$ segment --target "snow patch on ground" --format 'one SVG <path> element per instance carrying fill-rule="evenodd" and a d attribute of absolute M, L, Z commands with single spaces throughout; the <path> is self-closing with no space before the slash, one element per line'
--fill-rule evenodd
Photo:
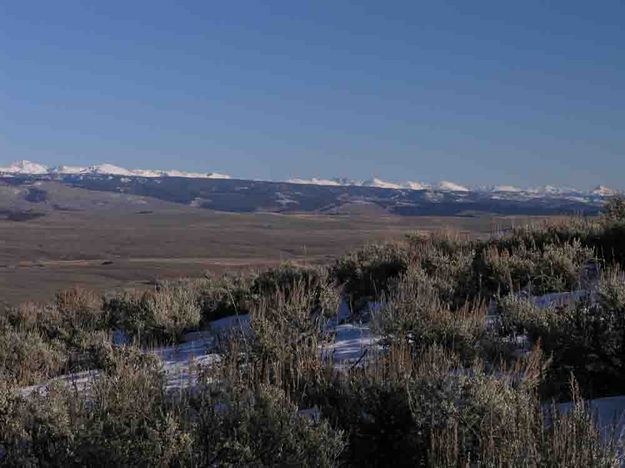
<path fill-rule="evenodd" d="M 250 315 L 230 316 L 211 322 L 209 329 L 185 334 L 183 343 L 149 349 L 144 352 L 158 357 L 162 362 L 162 367 L 166 377 L 166 387 L 168 391 L 186 388 L 195 385 L 199 369 L 219 361 L 220 357 L 215 351 L 218 337 L 236 330 L 244 334 L 251 332 Z M 345 366 L 367 362 L 381 350 L 380 337 L 373 335 L 369 323 L 346 323 L 352 316 L 348 303 L 344 300 L 337 311 L 337 315 L 328 321 L 324 331 L 327 336 L 332 338 L 332 342 L 321 347 L 320 352 L 323 357 L 332 360 L 338 368 Z M 20 392 L 24 397 L 38 391 L 45 393 L 48 386 L 56 382 L 75 389 L 80 392 L 87 390 L 91 382 L 100 375 L 100 371 L 94 370 L 69 374 L 53 379 L 49 382 L 22 388 Z M 129 344 L 131 339 L 119 330 L 114 330 L 113 341 L 116 346 Z"/>
<path fill-rule="evenodd" d="M 219 360 L 219 355 L 213 352 L 217 336 L 234 329 L 249 330 L 249 315 L 228 317 L 212 322 L 209 330 L 195 332 L 185 335 L 184 342 L 176 345 L 159 347 L 146 350 L 146 353 L 154 355 L 160 358 L 166 379 L 166 390 L 180 389 L 192 386 L 196 383 L 199 368 L 207 366 Z M 92 370 L 65 375 L 54 379 L 49 382 L 22 388 L 20 392 L 24 397 L 35 392 L 45 392 L 48 386 L 53 383 L 59 383 L 82 392 L 88 389 L 91 382 L 100 375 L 100 371 Z M 117 330 L 112 334 L 116 345 L 128 344 L 131 340 L 122 332 Z"/>
<path fill-rule="evenodd" d="M 369 324 L 362 324 L 346 323 L 335 327 L 332 331 L 335 335 L 334 342 L 322 347 L 322 356 L 333 360 L 336 365 L 352 365 L 369 360 L 382 349 L 379 343 L 380 337 L 373 335 Z"/>
<path fill-rule="evenodd" d="M 288 197 L 282 193 L 280 192 L 276 192 L 275 194 L 277 203 L 284 207 L 288 206 L 290 204 L 299 204 L 299 202 Z"/>
<path fill-rule="evenodd" d="M 610 436 L 614 430 L 615 439 L 625 441 L 625 395 L 589 400 L 585 402 L 588 406 L 595 417 L 601 431 L 604 437 Z M 575 407 L 572 402 L 558 404 L 558 409 L 564 414 L 569 412 Z"/>
<path fill-rule="evenodd" d="M 359 364 L 369 361 L 382 350 L 380 343 L 381 337 L 373 334 L 369 322 L 355 323 L 350 305 L 345 298 L 340 305 L 336 316 L 328 321 L 325 331 L 326 335 L 333 336 L 333 342 L 321 346 L 321 354 L 323 358 L 332 360 L 338 368 L 342 367 Z M 369 316 L 379 310 L 380 304 L 373 302 L 368 305 L 365 315 Z"/>

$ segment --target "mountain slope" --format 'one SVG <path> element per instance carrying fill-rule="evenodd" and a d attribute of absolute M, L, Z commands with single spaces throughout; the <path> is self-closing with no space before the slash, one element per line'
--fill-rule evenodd
<path fill-rule="evenodd" d="M 274 182 L 231 179 L 224 175 L 212 173 L 191 173 L 175 171 L 131 170 L 108 164 L 87 167 L 67 166 L 48 167 L 26 161 L 21 161 L 0 169 L 0 181 L 7 187 L 22 187 L 25 203 L 38 203 L 43 206 L 48 202 L 45 190 L 36 186 L 43 182 L 54 182 L 65 186 L 97 192 L 104 192 L 143 197 L 214 210 L 238 212 L 321 213 L 344 213 L 364 209 L 370 211 L 408 216 L 429 215 L 470 215 L 478 213 L 509 215 L 595 214 L 599 212 L 603 203 L 618 192 L 602 186 L 587 192 L 566 188 L 548 187 L 528 189 L 497 185 L 483 188 L 471 188 L 447 181 L 432 185 L 415 182 L 394 183 L 375 178 L 362 182 L 345 179 L 294 179 L 288 182 Z"/>
<path fill-rule="evenodd" d="M 165 171 L 161 170 L 136 169 L 132 170 L 106 163 L 89 166 L 74 166 L 62 165 L 50 167 L 25 160 L 21 160 L 13 163 L 6 167 L 0 167 L 0 174 L 5 175 L 105 175 L 156 178 L 165 177 L 201 178 L 220 179 L 227 179 L 231 176 L 213 172 L 204 173 L 177 171 L 179 170 L 169 170 Z"/>

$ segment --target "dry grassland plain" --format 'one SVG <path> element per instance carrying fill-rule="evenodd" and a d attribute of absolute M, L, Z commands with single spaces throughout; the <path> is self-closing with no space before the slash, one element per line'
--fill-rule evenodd
<path fill-rule="evenodd" d="M 369 242 L 398 240 L 410 232 L 439 230 L 447 228 L 465 232 L 469 235 L 480 236 L 526 222 L 528 218 L 510 217 L 402 217 L 376 214 L 318 215 L 235 214 L 182 207 L 139 212 L 100 211 L 95 213 L 54 211 L 40 218 L 23 221 L 0 220 L 0 301 L 13 304 L 28 300 L 44 301 L 49 299 L 60 289 L 78 286 L 103 290 L 128 286 L 145 287 L 155 280 L 191 276 L 201 276 L 204 272 L 240 269 L 258 269 L 282 262 L 315 263 L 329 262 L 346 251 Z"/>

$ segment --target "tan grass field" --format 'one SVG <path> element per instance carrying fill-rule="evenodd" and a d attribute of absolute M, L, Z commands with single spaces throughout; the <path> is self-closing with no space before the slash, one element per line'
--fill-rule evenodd
<path fill-rule="evenodd" d="M 157 279 L 202 275 L 206 270 L 217 271 L 264 267 L 285 261 L 317 263 L 328 262 L 348 250 L 372 241 L 393 241 L 413 231 L 431 231 L 449 228 L 480 236 L 527 221 L 525 217 L 404 217 L 368 214 L 328 215 L 229 214 L 185 207 L 164 207 L 150 212 L 141 213 L 115 210 L 88 212 L 51 212 L 44 217 L 28 221 L 0 221 L 0 301 L 13 304 L 27 300 L 48 300 L 59 289 L 80 286 L 102 290 L 124 286 L 143 286 Z"/>

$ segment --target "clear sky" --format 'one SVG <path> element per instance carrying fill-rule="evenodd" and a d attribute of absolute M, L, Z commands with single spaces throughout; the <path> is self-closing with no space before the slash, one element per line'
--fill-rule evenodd
<path fill-rule="evenodd" d="M 512 183 L 522 185 L 558 184 L 587 188 L 601 183 L 625 189 L 625 4 L 622 0 L 502 1 L 254 1 L 22 0 L 0 2 L 0 164 L 23 158 L 47 164 L 89 164 L 107 162 L 128 167 L 216 171 L 246 178 L 342 177 L 432 181 L 447 179 L 466 184 Z"/>

